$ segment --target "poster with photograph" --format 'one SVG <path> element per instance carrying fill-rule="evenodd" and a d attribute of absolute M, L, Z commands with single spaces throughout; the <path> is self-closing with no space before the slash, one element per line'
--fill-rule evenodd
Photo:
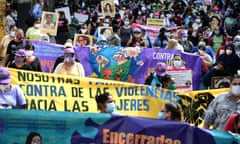
<path fill-rule="evenodd" d="M 176 86 L 177 90 L 181 90 L 190 91 L 192 90 L 192 71 L 193 70 L 189 69 L 185 68 L 187 69 L 167 70 L 167 74 L 171 75 L 175 80 L 176 82 Z"/>
<path fill-rule="evenodd" d="M 104 17 L 107 16 L 109 16 L 114 17 L 115 15 L 116 10 L 115 9 L 115 5 L 114 0 L 105 0 L 107 1 L 102 1 L 101 3 L 102 13 Z"/>
<path fill-rule="evenodd" d="M 45 10 L 42 15 L 41 27 L 40 31 L 42 32 L 40 33 L 46 34 L 50 34 L 52 36 L 56 36 L 57 32 L 58 22 L 58 17 L 59 17 L 58 13 L 49 12 L 45 12 Z"/>
<path fill-rule="evenodd" d="M 93 37 L 90 35 L 79 34 L 75 34 L 74 39 L 74 46 L 87 46 L 92 45 L 93 41 Z"/>
<path fill-rule="evenodd" d="M 211 89 L 228 88 L 229 86 L 230 88 L 231 78 L 230 76 L 224 76 L 222 77 L 213 77 L 211 81 Z"/>
<path fill-rule="evenodd" d="M 98 34 L 101 38 L 102 37 L 103 40 L 105 40 L 110 36 L 113 34 L 113 30 L 112 27 L 99 27 L 98 30 Z"/>
<path fill-rule="evenodd" d="M 71 22 L 71 16 L 69 7 L 63 7 L 61 8 L 57 8 L 56 7 L 55 12 L 58 12 L 63 11 L 65 14 L 66 19 L 67 17 L 68 23 L 69 25 Z"/>

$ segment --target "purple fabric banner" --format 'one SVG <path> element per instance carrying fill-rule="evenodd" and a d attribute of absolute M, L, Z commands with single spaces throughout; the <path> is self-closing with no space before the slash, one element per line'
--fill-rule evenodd
<path fill-rule="evenodd" d="M 162 62 L 169 63 L 169 61 L 173 58 L 174 54 L 181 54 L 183 59 L 184 62 L 185 60 L 185 67 L 193 70 L 193 90 L 197 90 L 199 87 L 201 72 L 201 68 L 202 62 L 200 57 L 192 54 L 186 53 L 182 53 L 178 51 L 172 50 L 160 49 L 156 49 L 146 48 L 141 52 L 141 56 L 142 60 L 144 63 L 136 72 L 136 75 L 134 75 L 135 80 L 136 78 L 136 83 L 144 83 L 144 81 L 149 71 L 153 71 L 151 69 L 155 68 L 155 67 L 158 62 Z"/>
<path fill-rule="evenodd" d="M 97 48 L 79 47 L 75 47 L 76 56 L 78 60 L 82 63 L 85 69 L 86 76 L 90 77 L 94 77 L 103 78 L 103 71 L 106 70 L 110 71 L 110 79 L 114 80 L 123 81 L 133 82 L 139 84 L 143 84 L 147 76 L 152 72 L 153 72 L 155 67 L 158 62 L 165 62 L 168 64 L 176 53 L 181 54 L 183 59 L 185 62 L 185 67 L 193 70 L 193 90 L 197 90 L 199 87 L 201 72 L 201 57 L 187 53 L 181 53 L 178 51 L 162 49 L 154 49 L 150 48 L 140 49 L 129 47 L 124 48 L 122 47 L 111 47 Z M 41 62 L 42 70 L 45 72 L 52 72 L 55 61 L 58 57 L 63 55 L 63 45 L 58 45 L 45 42 L 33 42 L 35 49 L 35 54 L 40 58 Z"/>

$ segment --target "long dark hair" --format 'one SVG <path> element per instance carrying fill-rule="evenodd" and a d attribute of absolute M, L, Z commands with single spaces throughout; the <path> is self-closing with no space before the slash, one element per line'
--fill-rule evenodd
<path fill-rule="evenodd" d="M 180 105 L 178 104 L 168 103 L 164 105 L 167 111 L 167 112 L 171 112 L 171 120 L 182 121 L 183 117 L 182 113 L 182 109 Z"/>
<path fill-rule="evenodd" d="M 26 143 L 27 144 L 31 144 L 32 142 L 33 137 L 38 136 L 40 137 L 41 141 L 40 143 L 42 143 L 42 138 L 40 134 L 35 132 L 31 132 L 31 134 L 30 132 L 27 138 Z"/>

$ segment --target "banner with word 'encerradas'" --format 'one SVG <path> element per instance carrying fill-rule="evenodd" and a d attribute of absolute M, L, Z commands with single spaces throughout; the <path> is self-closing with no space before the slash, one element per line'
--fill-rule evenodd
<path fill-rule="evenodd" d="M 0 144 L 22 144 L 32 140 L 32 137 L 39 136 L 41 143 L 46 144 L 231 144 L 239 143 L 240 138 L 233 135 L 227 132 L 217 131 L 210 131 L 191 126 L 187 123 L 160 120 L 118 115 L 113 115 L 101 113 L 84 113 L 62 112 L 34 111 L 16 110 L 0 110 Z"/>
<path fill-rule="evenodd" d="M 84 112 L 97 112 L 97 106 L 95 100 L 95 96 L 101 93 L 105 92 L 109 92 L 113 97 L 116 102 L 116 108 L 118 113 L 129 115 L 149 117 L 156 118 L 157 114 L 160 110 L 163 103 L 177 102 L 178 100 L 177 92 L 159 88 L 153 88 L 149 86 L 126 83 L 114 81 L 110 81 L 101 79 L 87 78 L 81 78 L 77 76 L 62 75 L 47 73 L 27 71 L 18 70 L 14 69 L 9 69 L 11 73 L 11 79 L 13 84 L 19 85 L 22 89 L 26 98 L 27 102 L 27 106 L 29 110 L 36 110 L 59 111 Z"/>

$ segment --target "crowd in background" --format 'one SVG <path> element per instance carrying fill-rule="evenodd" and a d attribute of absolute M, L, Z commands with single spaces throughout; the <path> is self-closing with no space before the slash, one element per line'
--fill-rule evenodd
<path fill-rule="evenodd" d="M 240 3 L 236 0 L 223 1 L 219 0 L 212 1 L 206 0 L 120 0 L 115 5 L 116 9 L 116 13 L 114 17 L 108 16 L 104 17 L 98 14 L 101 12 L 101 6 L 99 1 L 93 4 L 86 1 L 79 1 L 79 4 L 73 4 L 69 1 L 71 17 L 71 24 L 68 23 L 68 19 L 64 12 L 59 12 L 59 19 L 57 32 L 56 36 L 40 33 L 40 26 L 42 14 L 44 4 L 37 0 L 30 11 L 32 17 L 27 22 L 28 28 L 25 33 L 18 25 L 18 11 L 8 2 L 6 6 L 6 14 L 5 35 L 2 39 L 0 47 L 0 56 L 3 66 L 27 70 L 41 71 L 41 67 L 40 60 L 34 54 L 34 46 L 30 44 L 23 45 L 23 39 L 46 41 L 64 45 L 64 55 L 58 58 L 54 67 L 54 73 L 77 75 L 83 77 L 85 76 L 84 68 L 80 62 L 75 58 L 72 42 L 76 33 L 91 35 L 94 37 L 94 45 L 101 43 L 106 45 L 128 47 L 167 49 L 171 49 L 200 56 L 202 60 L 201 85 L 200 89 L 206 89 L 210 87 L 212 77 L 221 76 L 232 76 L 238 73 L 240 69 Z M 165 74 L 166 66 L 164 63 L 159 63 L 156 67 L 156 73 L 152 73 L 147 79 L 145 84 L 154 85 L 160 85 L 164 88 L 175 90 L 174 79 Z M 164 19 L 164 26 L 159 30 L 159 34 L 156 39 L 152 42 L 149 38 L 147 31 L 131 26 L 134 24 L 147 25 L 147 18 Z M 162 109 L 162 113 L 159 114 L 159 118 L 181 120 L 181 116 L 175 117 L 168 115 L 166 112 L 169 107 L 177 108 L 177 106 L 164 105 Z M 112 27 L 114 34 L 103 37 L 98 35 L 98 26 L 107 27 Z M 183 68 L 181 55 L 174 55 L 172 68 Z M 102 105 L 108 98 L 108 95 L 102 95 L 105 100 L 97 99 L 99 109 L 104 112 L 108 111 L 106 104 Z M 79 23 L 78 19 L 74 16 L 74 12 L 85 14 L 89 16 L 88 20 L 84 23 Z M 179 29 L 179 33 L 176 37 L 173 33 L 172 28 Z M 230 82 L 222 85 L 221 87 L 231 87 Z M 65 3 L 57 3 L 56 7 L 63 7 Z"/>

